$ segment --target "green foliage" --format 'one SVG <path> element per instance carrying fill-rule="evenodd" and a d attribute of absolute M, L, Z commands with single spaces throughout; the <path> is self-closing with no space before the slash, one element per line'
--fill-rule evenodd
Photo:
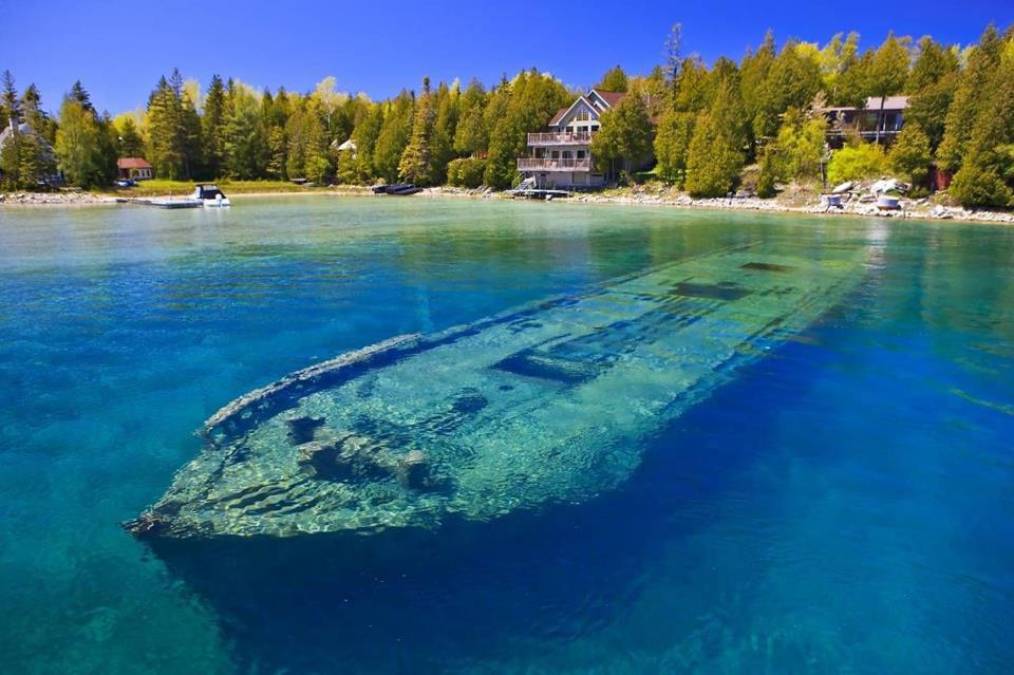
<path fill-rule="evenodd" d="M 669 110 L 660 118 L 654 144 L 654 150 L 657 161 L 657 173 L 665 181 L 683 188 L 686 176 L 687 160 L 696 117 L 694 113 Z"/>
<path fill-rule="evenodd" d="M 644 102 L 639 96 L 627 95 L 615 106 L 601 115 L 601 130 L 592 137 L 591 153 L 600 172 L 614 175 L 618 167 L 628 171 L 638 166 L 652 151 L 652 125 Z"/>
<path fill-rule="evenodd" d="M 204 142 L 204 156 L 207 173 L 210 177 L 217 177 L 222 175 L 225 164 L 224 130 L 226 111 L 225 87 L 221 78 L 216 73 L 212 78 L 204 103 L 204 113 L 202 119 L 202 130 Z"/>
<path fill-rule="evenodd" d="M 773 169 L 778 177 L 786 180 L 793 179 L 800 180 L 815 179 L 820 176 L 820 168 L 824 153 L 826 125 L 825 119 L 821 117 L 808 118 L 800 109 L 790 108 L 785 114 L 775 142 L 777 154 L 766 156 L 766 160 L 773 163 Z"/>
<path fill-rule="evenodd" d="M 521 73 L 511 82 L 503 82 L 492 94 L 486 110 L 486 121 L 490 129 L 485 184 L 498 189 L 510 187 L 517 176 L 516 161 L 526 150 L 526 132 L 542 128 L 555 112 L 573 99 L 559 81 L 533 70 Z"/>
<path fill-rule="evenodd" d="M 201 126 L 194 101 L 183 92 L 183 80 L 177 69 L 168 82 L 163 76 L 149 98 L 148 109 L 148 136 L 147 159 L 154 167 L 157 174 L 168 179 L 190 178 L 199 167 L 200 161 Z"/>
<path fill-rule="evenodd" d="M 698 117 L 688 151 L 686 189 L 694 197 L 711 197 L 722 196 L 735 189 L 739 178 L 739 173 L 745 162 L 743 150 L 746 143 L 745 114 L 738 87 L 738 79 L 735 73 L 728 73 L 718 84 L 717 91 L 710 109 Z"/>
<path fill-rule="evenodd" d="M 117 128 L 117 153 L 119 157 L 141 157 L 144 153 L 144 142 L 139 133 L 134 119 L 130 117 L 125 117 Z"/>
<path fill-rule="evenodd" d="M 599 82 L 594 88 L 601 91 L 612 92 L 627 92 L 629 87 L 629 80 L 624 70 L 618 65 L 607 71 Z"/>
<path fill-rule="evenodd" d="M 850 145 L 834 152 L 828 165 L 828 179 L 830 183 L 835 184 L 846 181 L 880 177 L 888 171 L 887 158 L 881 146 L 874 143 L 860 143 L 856 145 Z"/>
<path fill-rule="evenodd" d="M 460 158 L 451 161 L 448 165 L 447 170 L 447 177 L 449 185 L 474 189 L 482 185 L 486 168 L 486 164 L 485 160 L 477 158 Z"/>
<path fill-rule="evenodd" d="M 989 26 L 971 52 L 967 65 L 961 72 L 952 102 L 948 109 L 945 124 L 945 131 L 937 153 L 937 159 L 941 166 L 950 171 L 956 171 L 960 168 L 972 135 L 972 131 L 983 105 L 988 87 L 999 64 L 1003 42 L 993 26 Z"/>
<path fill-rule="evenodd" d="M 888 155 L 888 161 L 893 171 L 917 185 L 924 184 L 928 178 L 932 157 L 929 139 L 917 123 L 908 123 L 897 138 Z"/>
<path fill-rule="evenodd" d="M 984 94 L 967 145 L 964 160 L 951 185 L 950 192 L 964 206 L 1014 206 L 1014 103 L 1014 38 L 1008 38 L 1009 42 Z"/>
<path fill-rule="evenodd" d="M 94 108 L 72 93 L 65 98 L 60 110 L 55 150 L 59 162 L 59 166 L 70 184 L 86 188 L 90 188 L 106 184 L 109 178 L 108 159 L 103 152 L 102 134 L 106 132 L 95 118 Z"/>
<path fill-rule="evenodd" d="M 423 95 L 417 99 L 415 109 L 410 140 L 403 153 L 398 168 L 399 176 L 405 180 L 423 186 L 427 186 L 433 183 L 434 177 L 432 147 L 432 139 L 435 117 L 429 79 L 425 77 L 423 85 Z"/>
<path fill-rule="evenodd" d="M 399 164 L 412 134 L 414 101 L 412 96 L 407 92 L 402 92 L 394 101 L 388 104 L 388 111 L 384 118 L 383 125 L 377 139 L 373 160 L 375 174 L 389 183 L 395 182 L 398 178 Z"/>
<path fill-rule="evenodd" d="M 774 197 L 776 194 L 775 186 L 778 179 L 778 170 L 776 166 L 775 153 L 769 149 L 762 154 L 760 165 L 760 170 L 756 187 L 756 192 L 758 196 L 765 199 Z"/>
<path fill-rule="evenodd" d="M 462 155 L 475 155 L 483 152 L 487 149 L 488 141 L 487 127 L 484 115 L 487 97 L 486 93 L 479 81 L 473 80 L 461 98 L 459 120 L 456 127 L 453 147 L 454 151 Z"/>
<path fill-rule="evenodd" d="M 227 98 L 226 112 L 222 129 L 222 140 L 225 159 L 224 173 L 234 179 L 250 179 L 261 177 L 267 154 L 263 125 L 260 113 L 260 102 L 254 91 L 245 85 L 235 82 L 230 86 Z"/>

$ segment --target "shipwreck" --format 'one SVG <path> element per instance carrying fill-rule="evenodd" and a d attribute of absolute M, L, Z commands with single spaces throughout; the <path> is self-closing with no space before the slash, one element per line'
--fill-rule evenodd
<path fill-rule="evenodd" d="M 481 522 L 518 510 L 587 500 L 622 483 L 638 467 L 646 438 L 705 398 L 742 368 L 808 327 L 859 284 L 865 266 L 861 250 L 831 246 L 817 257 L 768 253 L 746 245 L 678 261 L 595 285 L 580 293 L 550 298 L 434 334 L 397 337 L 304 369 L 236 399 L 207 420 L 200 431 L 205 445 L 197 457 L 178 471 L 165 495 L 124 527 L 141 538 L 294 537 L 332 533 L 372 533 L 391 528 L 435 528 L 452 517 Z"/>

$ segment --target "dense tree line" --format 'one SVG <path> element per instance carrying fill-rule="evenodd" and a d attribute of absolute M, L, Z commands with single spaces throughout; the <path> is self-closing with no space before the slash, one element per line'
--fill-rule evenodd
<path fill-rule="evenodd" d="M 744 165 L 759 163 L 758 193 L 770 197 L 777 181 L 818 179 L 826 161 L 829 180 L 864 178 L 891 171 L 924 186 L 933 164 L 955 176 L 950 192 L 963 204 L 981 206 L 1014 206 L 1014 27 L 1002 34 L 989 26 L 978 43 L 961 50 L 924 37 L 917 42 L 891 34 L 879 45 L 860 52 L 858 34 L 836 35 L 825 47 L 791 40 L 778 49 L 771 34 L 738 64 L 721 58 L 709 69 L 696 57 L 677 59 L 667 75 L 669 86 L 654 142 L 658 176 L 699 196 L 721 196 L 737 188 Z M 827 106 L 863 106 L 868 96 L 881 98 L 894 95 L 910 96 L 903 130 L 886 153 L 879 143 L 879 127 L 870 143 L 846 131 L 846 146 L 829 157 L 824 141 L 828 121 L 814 109 Z"/>
<path fill-rule="evenodd" d="M 952 194 L 968 205 L 1011 205 L 1014 198 L 1014 32 L 987 28 L 978 43 L 962 49 L 891 34 L 879 45 L 862 50 L 856 33 L 835 35 L 825 46 L 791 40 L 779 46 L 770 33 L 738 62 L 722 57 L 709 67 L 698 57 L 681 55 L 678 25 L 667 43 L 667 61 L 645 76 L 629 76 L 619 65 L 605 72 L 596 87 L 628 95 L 604 116 L 591 150 L 600 170 L 617 177 L 655 157 L 657 177 L 701 196 L 723 195 L 737 188 L 745 165 L 759 164 L 758 193 L 773 195 L 775 183 L 798 180 L 859 178 L 890 170 L 923 185 L 933 163 L 954 175 Z M 258 91 L 238 81 L 214 76 L 205 91 L 176 71 L 158 81 L 143 110 L 112 118 L 95 110 L 83 85 L 75 83 L 52 120 L 42 109 L 37 89 L 32 84 L 19 96 L 9 72 L 0 83 L 0 123 L 17 118 L 31 130 L 5 146 L 0 162 L 5 187 L 31 186 L 59 168 L 68 182 L 87 187 L 108 184 L 114 175 L 116 156 L 145 156 L 160 177 L 174 179 L 266 179 L 369 184 L 380 180 L 504 188 L 517 181 L 515 159 L 525 153 L 525 133 L 543 128 L 555 111 L 571 102 L 578 92 L 533 69 L 502 80 L 488 90 L 476 80 L 465 86 L 424 80 L 419 88 L 379 102 L 337 91 L 335 78 L 325 78 L 311 92 Z M 827 120 L 814 109 L 826 105 L 861 106 L 867 97 L 910 95 L 905 127 L 888 152 L 853 135 L 830 159 L 824 142 Z"/>

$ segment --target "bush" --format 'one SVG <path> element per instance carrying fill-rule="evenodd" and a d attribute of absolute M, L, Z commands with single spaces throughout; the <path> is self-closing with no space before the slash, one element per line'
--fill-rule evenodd
<path fill-rule="evenodd" d="M 1007 207 L 1014 206 L 1014 192 L 1007 186 L 1002 178 L 994 171 L 978 165 L 974 160 L 966 162 L 954 177 L 948 192 L 964 207 Z"/>
<path fill-rule="evenodd" d="M 450 185 L 455 186 L 469 188 L 477 188 L 483 185 L 484 176 L 486 169 L 486 161 L 478 158 L 459 158 L 448 163 L 447 170 L 447 181 Z"/>
<path fill-rule="evenodd" d="M 883 150 L 879 145 L 872 143 L 863 143 L 855 146 L 848 146 L 834 152 L 828 166 L 828 179 L 830 183 L 835 184 L 847 181 L 878 177 L 887 172 L 888 163 L 887 158 Z"/>

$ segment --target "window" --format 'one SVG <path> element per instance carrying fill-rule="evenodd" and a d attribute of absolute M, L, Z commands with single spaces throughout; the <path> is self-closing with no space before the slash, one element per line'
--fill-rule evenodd
<path fill-rule="evenodd" d="M 567 150 L 569 151 L 563 151 L 562 158 L 566 160 L 567 159 L 571 159 L 572 157 L 571 151 Z"/>
<path fill-rule="evenodd" d="M 554 150 L 553 152 L 552 150 L 552 159 L 559 159 L 559 151 Z"/>
<path fill-rule="evenodd" d="M 590 113 L 587 111 L 582 111 L 577 113 L 576 118 L 575 116 L 576 121 L 587 121 L 591 119 Z"/>
<path fill-rule="evenodd" d="M 577 151 L 576 152 L 576 158 L 580 160 L 585 158 L 585 151 L 583 150 L 579 150 Z"/>
<path fill-rule="evenodd" d="M 567 126 L 565 130 L 568 133 L 573 133 L 574 131 L 574 127 L 572 126 Z"/>
<path fill-rule="evenodd" d="M 591 124 L 590 131 L 592 132 L 596 132 L 597 130 L 598 132 L 599 126 L 598 124 L 593 124 L 592 126 Z"/>

